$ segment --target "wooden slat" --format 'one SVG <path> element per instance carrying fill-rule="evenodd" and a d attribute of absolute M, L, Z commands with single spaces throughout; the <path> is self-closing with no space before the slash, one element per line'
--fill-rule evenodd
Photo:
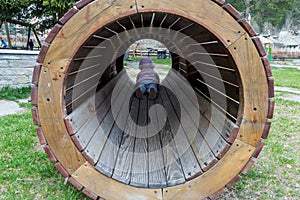
<path fill-rule="evenodd" d="M 263 57 L 267 55 L 265 54 L 267 54 L 265 49 L 261 41 L 258 37 L 256 37 L 252 39 L 256 47 L 258 52 L 259 52 L 260 56 Z"/>
<path fill-rule="evenodd" d="M 181 123 L 180 123 L 182 119 L 179 120 L 176 115 L 175 111 L 165 89 L 166 88 L 163 88 L 161 93 L 163 103 L 168 114 L 168 121 L 169 119 L 171 129 L 174 135 L 174 139 L 178 152 L 179 157 L 181 162 L 183 172 L 186 179 L 187 180 L 188 180 L 200 174 L 201 174 L 201 169 L 188 140 L 188 136 L 187 136 Z M 183 112 L 183 109 L 181 109 L 181 112 Z M 185 114 L 182 116 L 186 116 Z"/>
<path fill-rule="evenodd" d="M 99 160 L 95 167 L 97 169 L 104 174 L 110 177 L 111 177 L 115 169 L 115 167 L 119 152 L 119 150 L 123 136 L 123 131 L 121 128 L 126 125 L 126 122 L 129 114 L 128 109 L 129 105 L 127 104 L 131 102 L 126 102 L 127 99 L 130 99 L 131 94 L 132 95 L 129 91 L 133 91 L 134 86 L 131 82 L 127 82 L 128 87 L 123 88 L 123 89 L 118 95 L 110 108 L 114 108 L 117 112 L 115 117 L 114 115 L 112 121 L 115 121 L 113 126 L 110 132 L 104 147 L 99 158 Z M 116 121 L 120 121 L 124 123 L 122 124 L 117 124 Z M 118 118 L 120 119 L 122 120 L 118 120 Z"/>
<path fill-rule="evenodd" d="M 272 78 L 268 78 L 268 84 L 269 94 L 269 98 L 274 98 L 275 96 L 274 83 L 274 79 Z"/>
<path fill-rule="evenodd" d="M 32 78 L 32 84 L 37 85 L 38 85 L 39 78 L 41 69 L 41 65 L 38 65 L 34 67 L 34 70 Z"/>
<path fill-rule="evenodd" d="M 31 104 L 37 106 L 38 96 L 38 87 L 36 86 L 32 86 L 31 91 Z"/>
<path fill-rule="evenodd" d="M 227 4 L 222 7 L 237 20 L 241 18 L 241 14 L 230 4 Z"/>
<path fill-rule="evenodd" d="M 272 119 L 274 115 L 275 103 L 275 101 L 273 100 L 269 100 L 269 106 L 267 118 L 270 119 Z"/>
<path fill-rule="evenodd" d="M 172 11 L 177 14 L 189 18 L 193 18 L 197 23 L 201 24 L 205 24 L 205 27 L 209 28 L 213 35 L 218 36 L 221 41 L 226 46 L 230 45 L 231 43 L 235 41 L 241 36 L 238 35 L 245 33 L 245 30 L 231 17 L 229 13 L 225 12 L 219 5 L 212 1 L 204 1 L 200 3 L 194 0 L 192 3 L 193 6 L 186 6 L 186 1 L 180 1 L 176 0 L 172 1 L 164 0 L 160 1 L 152 0 L 145 1 L 141 0 L 137 0 L 137 4 L 139 12 L 151 12 L 155 11 L 160 12 L 168 11 L 167 7 L 168 8 L 172 8 Z M 215 11 L 210 14 L 207 14 L 207 9 Z M 203 6 L 204 3 L 207 6 Z"/>
<path fill-rule="evenodd" d="M 231 181 L 226 184 L 226 186 L 228 189 L 232 189 L 235 184 L 242 178 L 240 177 L 242 176 L 238 175 L 231 180 Z"/>
<path fill-rule="evenodd" d="M 268 56 L 264 56 L 262 59 L 265 69 L 267 77 L 271 77 L 272 75 L 272 73 L 270 63 L 268 59 Z"/>
<path fill-rule="evenodd" d="M 268 120 L 265 125 L 265 127 L 261 137 L 264 139 L 267 139 L 269 134 L 272 122 Z"/>
<path fill-rule="evenodd" d="M 46 68 L 42 68 L 43 73 L 40 74 L 39 89 L 38 106 L 40 117 L 41 124 L 45 138 L 51 150 L 57 159 L 62 165 L 70 174 L 78 168 L 85 160 L 78 150 L 76 148 L 67 131 L 64 121 L 65 116 L 62 102 L 63 102 L 63 87 L 64 75 L 60 74 L 61 77 L 57 76 L 57 73 L 53 73 L 53 71 Z M 57 80 L 53 80 L 54 76 L 59 78 Z"/>
<path fill-rule="evenodd" d="M 93 96 L 87 100 L 69 114 L 66 118 L 67 119 L 72 122 L 73 133 L 74 132 L 75 133 L 86 123 L 92 118 L 94 117 L 93 113 L 97 112 L 97 110 L 106 98 L 106 97 L 110 95 L 116 83 L 124 73 L 125 72 L 120 72 L 120 73 L 101 89 L 95 94 L 95 97 Z"/>
<path fill-rule="evenodd" d="M 92 192 L 96 194 L 104 199 L 115 200 L 120 200 L 120 196 L 124 200 L 142 199 L 149 200 L 161 200 L 163 199 L 161 190 L 145 189 L 133 187 L 129 185 L 124 184 L 114 180 L 96 171 L 93 166 L 87 163 L 78 168 L 76 172 L 72 174 L 72 177 L 83 185 Z"/>
<path fill-rule="evenodd" d="M 82 192 L 90 198 L 94 200 L 97 200 L 98 198 L 98 196 L 96 194 L 85 188 L 84 188 Z"/>
<path fill-rule="evenodd" d="M 66 178 L 67 176 L 68 178 L 69 174 L 67 170 L 65 170 L 63 166 L 58 162 L 55 164 L 56 169 L 59 171 L 62 176 Z"/>
<path fill-rule="evenodd" d="M 77 190 L 82 190 L 83 186 L 84 185 L 82 185 L 72 177 L 71 176 L 68 180 L 70 184 L 71 183 Z"/>
<path fill-rule="evenodd" d="M 160 137 L 160 131 L 162 130 L 158 130 L 159 124 L 162 120 L 160 116 L 157 115 L 158 111 L 156 105 L 157 103 L 158 105 L 158 100 L 152 101 L 154 100 L 148 100 L 148 110 L 150 110 L 152 106 L 156 106 L 153 108 L 155 113 L 151 117 L 149 113 L 148 123 L 152 123 L 155 124 L 155 129 L 158 133 L 154 135 L 148 135 L 148 149 L 149 161 L 148 159 L 149 167 L 149 188 L 163 188 L 167 186 L 166 177 L 166 173 L 164 165 L 164 159 Z M 150 128 L 148 125 L 148 133 L 150 132 L 149 128 Z"/>
<path fill-rule="evenodd" d="M 170 200 L 193 199 L 203 199 L 213 194 L 221 189 L 231 180 L 239 174 L 241 170 L 246 164 L 248 160 L 251 156 L 255 148 L 249 145 L 238 140 L 237 139 L 225 156 L 210 170 L 205 173 L 205 175 L 199 177 L 188 182 L 183 185 L 176 186 L 171 188 L 164 189 L 164 196 L 164 200 Z M 165 192 L 166 190 L 169 192 Z"/>
<path fill-rule="evenodd" d="M 211 125 L 212 121 L 216 120 L 213 118 L 221 117 L 218 112 L 214 113 L 212 120 L 211 117 L 207 118 L 201 116 L 200 121 L 194 121 L 198 118 L 191 115 L 191 120 L 196 126 L 200 124 L 199 130 L 214 153 L 220 159 L 224 154 L 224 152 L 229 146 L 223 138 L 230 138 L 232 134 L 232 130 L 237 126 L 229 124 L 225 114 L 223 114 L 223 119 L 219 118 L 215 123 L 216 127 L 219 127 L 219 132 L 214 125 Z M 169 76 L 167 76 L 172 78 L 165 79 L 169 82 L 169 87 L 176 87 L 172 89 L 177 92 L 179 87 L 183 92 L 178 92 L 178 95 L 181 95 L 183 99 L 184 105 L 195 105 L 193 102 L 193 99 L 191 99 L 190 94 L 194 94 L 194 91 L 192 91 L 192 87 L 187 85 L 185 81 L 177 76 L 173 71 L 170 71 Z M 207 109 L 210 109 L 212 105 L 210 104 L 204 104 L 200 103 L 200 105 Z M 195 109 L 189 109 L 192 110 L 199 110 L 199 105 L 196 105 Z M 224 125 L 226 120 L 230 127 Z M 199 95 L 195 94 L 195 98 L 199 98 Z M 235 137 L 237 133 L 235 130 Z M 208 116 L 211 113 L 207 113 Z M 225 137 L 224 136 L 222 133 L 224 133 Z M 226 131 L 230 131 L 229 133 Z M 190 108 L 185 108 L 188 109 Z"/>
<path fill-rule="evenodd" d="M 40 123 L 40 121 L 37 107 L 33 107 L 31 110 L 32 112 L 32 116 L 34 125 L 39 125 Z"/>
<path fill-rule="evenodd" d="M 63 25 L 57 24 L 52 28 L 52 29 L 45 40 L 46 43 L 51 44 L 51 43 L 54 39 L 60 30 L 61 30 L 62 26 Z"/>
<path fill-rule="evenodd" d="M 91 158 L 96 164 L 99 159 L 101 154 L 103 150 L 114 124 L 114 120 L 115 120 L 112 112 L 111 109 L 110 109 L 103 120 L 101 124 L 94 134 L 85 150 L 85 151 Z M 132 84 L 126 80 L 129 78 L 125 76 L 125 80 L 124 78 L 119 79 L 124 86 L 120 92 L 120 97 L 125 95 L 125 94 Z M 118 111 L 117 115 L 120 111 L 120 107 L 122 104 L 124 99 L 123 98 L 121 99 L 113 99 L 111 104 L 111 108 L 115 105 Z"/>
<path fill-rule="evenodd" d="M 101 129 L 101 125 L 103 121 L 110 109 L 111 98 L 111 94 L 106 97 L 106 98 L 96 111 L 92 115 L 93 117 L 87 120 L 87 123 L 86 123 L 79 129 L 75 135 L 75 137 L 80 145 L 79 149 L 82 151 L 89 143 L 92 138 L 96 133 L 98 129 Z M 100 116 L 98 116 L 98 113 L 100 113 Z M 89 111 L 84 111 L 87 112 Z"/>
<path fill-rule="evenodd" d="M 256 148 L 256 149 L 252 156 L 255 158 L 259 158 L 258 157 L 262 150 L 265 144 L 265 143 L 261 141 Z"/>
<path fill-rule="evenodd" d="M 172 103 L 174 107 L 180 107 L 176 101 L 174 101 L 176 98 L 176 94 L 181 96 L 181 105 L 183 105 L 180 112 L 185 112 L 184 118 L 180 120 L 186 133 L 192 148 L 203 171 L 207 169 L 212 162 L 215 163 L 217 159 L 216 159 L 202 134 L 199 131 L 197 126 L 203 126 L 198 122 L 203 121 L 201 115 L 200 117 L 199 108 L 187 98 L 184 91 L 189 89 L 188 87 L 180 88 L 175 81 L 171 79 L 171 75 L 166 79 L 168 88 L 169 87 L 174 89 L 171 90 L 176 92 L 173 95 L 171 91 L 169 91 L 168 94 Z M 191 131 L 196 131 L 198 132 L 195 134 L 191 133 L 192 136 L 189 135 Z M 185 85 L 182 81 L 180 85 Z M 190 106 L 196 106 L 192 109 Z M 180 119 L 179 113 L 176 113 Z M 185 105 L 189 105 L 188 109 Z M 192 113 L 188 113 L 188 111 L 192 111 Z M 198 114 L 194 113 L 198 111 Z"/>
<path fill-rule="evenodd" d="M 137 129 L 135 143 L 134 153 L 132 167 L 131 172 L 131 176 L 130 185 L 136 186 L 139 187 L 144 187 L 144 188 L 148 187 L 149 178 L 148 177 L 148 146 L 147 139 L 148 137 L 147 128 L 142 128 L 144 129 Z M 147 124 L 148 111 L 147 98 L 143 98 L 139 103 L 138 117 L 138 121 L 137 122 L 139 126 L 145 127 L 149 124 Z"/>
<path fill-rule="evenodd" d="M 44 61 L 46 55 L 49 48 L 49 45 L 48 44 L 44 44 L 42 47 L 37 59 L 37 63 L 38 63 L 42 64 Z"/>
<path fill-rule="evenodd" d="M 44 146 L 43 148 L 48 157 L 51 162 L 56 162 L 57 160 L 55 156 L 48 145 Z"/>
<path fill-rule="evenodd" d="M 135 143 L 135 135 L 137 127 L 137 124 L 133 123 L 127 123 L 127 124 L 124 130 L 124 134 L 122 140 L 117 158 L 117 161 L 115 166 L 115 170 L 112 177 L 113 178 L 123 183 L 128 184 L 129 184 L 131 177 L 131 170 L 132 166 L 134 149 Z M 134 98 L 133 97 L 130 109 L 131 115 L 131 119 L 135 122 L 137 122 L 138 118 L 138 114 L 139 104 L 138 99 Z M 129 121 L 130 119 L 126 120 Z"/>
<path fill-rule="evenodd" d="M 40 144 L 43 145 L 47 144 L 46 143 L 46 138 L 45 140 L 44 134 L 42 128 L 43 127 L 39 127 L 36 129 Z"/>
<path fill-rule="evenodd" d="M 248 19 L 243 18 L 245 19 L 242 19 L 238 21 L 248 33 L 250 36 L 251 37 L 256 36 L 257 34 L 255 30 L 253 28 L 249 23 L 247 20 Z"/>
<path fill-rule="evenodd" d="M 81 9 L 91 2 L 95 0 L 81 0 L 78 2 L 76 2 L 76 7 L 79 9 Z"/>
<path fill-rule="evenodd" d="M 59 18 L 59 22 L 63 25 L 70 19 L 78 12 L 78 9 L 74 7 L 72 8 L 60 19 Z"/>
<path fill-rule="evenodd" d="M 170 127 L 170 122 L 168 118 L 163 128 L 160 132 L 161 141 L 162 145 L 162 150 L 165 168 L 166 177 L 167 185 L 168 187 L 184 183 L 185 179 L 177 150 L 172 131 Z M 165 108 L 165 106 L 161 96 L 163 95 L 160 95 L 164 92 L 162 87 L 159 87 L 159 94 L 157 99 L 156 102 L 157 103 L 161 105 Z M 157 115 L 160 123 L 161 121 L 157 110 Z"/>
<path fill-rule="evenodd" d="M 238 40 L 236 40 L 234 44 L 228 48 L 239 70 L 240 77 L 242 88 L 243 93 L 242 102 L 243 107 L 240 108 L 240 112 L 242 117 L 240 120 L 240 124 L 238 136 L 240 140 L 241 140 L 256 147 L 260 139 L 261 135 L 263 131 L 266 118 L 268 110 L 268 87 L 265 70 L 259 54 L 256 49 L 255 46 L 248 35 L 244 35 Z"/>

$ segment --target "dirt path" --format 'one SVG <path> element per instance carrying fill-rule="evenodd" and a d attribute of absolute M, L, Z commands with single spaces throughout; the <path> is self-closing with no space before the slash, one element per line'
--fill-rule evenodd
<path fill-rule="evenodd" d="M 279 97 L 282 98 L 286 100 L 290 100 L 300 102 L 300 89 L 299 89 L 284 87 L 275 86 L 275 91 L 284 92 L 288 92 L 293 94 L 285 94 L 282 96 Z"/>

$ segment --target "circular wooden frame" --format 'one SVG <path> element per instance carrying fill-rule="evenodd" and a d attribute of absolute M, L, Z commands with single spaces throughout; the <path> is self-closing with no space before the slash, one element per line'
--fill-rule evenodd
<path fill-rule="evenodd" d="M 119 198 L 130 199 L 196 199 L 209 197 L 213 198 L 224 192 L 224 187 L 231 188 L 235 182 L 239 180 L 241 174 L 245 174 L 253 163 L 263 146 L 260 137 L 266 138 L 271 124 L 268 119 L 272 118 L 274 103 L 271 99 L 274 95 L 273 82 L 269 64 L 266 58 L 266 54 L 259 40 L 255 37 L 255 33 L 249 24 L 244 19 L 240 19 L 238 12 L 230 5 L 223 5 L 224 1 L 198 0 L 190 0 L 187 7 L 186 2 L 177 0 L 147 1 L 135 0 L 100 1 L 82 0 L 64 16 L 51 32 L 46 40 L 47 44 L 43 46 L 37 62 L 42 64 L 35 68 L 33 79 L 34 86 L 32 90 L 32 104 L 37 106 L 32 109 L 34 124 L 39 125 L 37 129 L 41 144 L 45 144 L 44 149 L 57 168 L 64 177 L 68 177 L 70 183 L 90 197 L 95 199 L 99 197 L 110 200 Z M 202 175 L 184 184 L 162 190 L 137 188 L 120 183 L 101 174 L 91 165 L 77 149 L 70 137 L 72 130 L 65 120 L 66 114 L 64 108 L 64 96 L 65 78 L 71 60 L 82 45 L 96 30 L 117 19 L 140 12 L 158 12 L 175 14 L 193 20 L 207 29 L 217 37 L 229 51 L 236 64 L 240 77 L 242 89 L 238 120 L 239 127 L 238 136 L 224 157 L 215 165 Z"/>

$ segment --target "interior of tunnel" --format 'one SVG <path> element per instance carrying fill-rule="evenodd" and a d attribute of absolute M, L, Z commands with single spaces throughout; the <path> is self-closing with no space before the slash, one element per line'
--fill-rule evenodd
<path fill-rule="evenodd" d="M 235 140 L 240 120 L 239 109 L 243 102 L 240 77 L 235 63 L 228 50 L 218 38 L 204 27 L 186 18 L 174 14 L 153 12 L 147 12 L 130 15 L 116 20 L 102 27 L 91 35 L 78 50 L 72 59 L 65 81 L 64 102 L 66 113 L 71 122 L 74 134 L 72 139 L 78 149 L 91 164 L 101 173 L 116 180 L 133 186 L 145 188 L 162 188 L 182 184 L 194 178 L 202 175 L 222 158 Z M 172 68 L 164 80 L 160 83 L 157 100 L 149 100 L 146 95 L 141 101 L 134 96 L 135 84 L 129 77 L 124 69 L 124 55 L 129 46 L 140 39 L 153 39 L 159 41 L 169 49 L 172 62 Z"/>

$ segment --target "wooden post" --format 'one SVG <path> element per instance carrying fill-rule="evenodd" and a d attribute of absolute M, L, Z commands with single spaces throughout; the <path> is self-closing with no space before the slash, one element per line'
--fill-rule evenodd
<path fill-rule="evenodd" d="M 5 28 L 7 37 L 8 45 L 11 50 L 12 46 L 12 45 L 10 37 L 8 24 L 5 20 L 4 25 L 5 23 Z"/>
<path fill-rule="evenodd" d="M 30 49 L 29 48 L 29 43 L 31 31 L 31 26 L 29 26 L 28 29 L 28 35 L 27 39 L 26 50 Z"/>
<path fill-rule="evenodd" d="M 43 47 L 42 46 L 37 34 L 35 29 L 33 28 L 35 27 L 32 27 L 33 31 L 39 45 L 39 48 Z"/>

